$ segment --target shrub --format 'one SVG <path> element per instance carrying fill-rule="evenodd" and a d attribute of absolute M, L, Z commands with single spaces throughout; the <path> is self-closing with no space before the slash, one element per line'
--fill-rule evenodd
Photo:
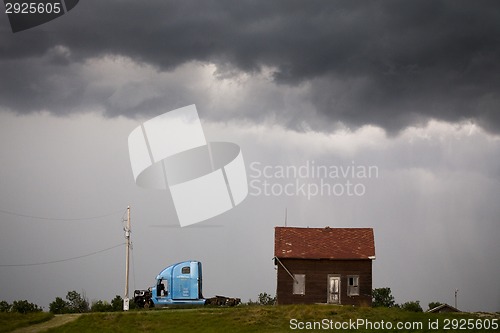
<path fill-rule="evenodd" d="M 439 302 L 431 302 L 428 304 L 429 310 L 430 310 L 443 304 Z"/>
<path fill-rule="evenodd" d="M 0 301 L 0 312 L 9 312 L 11 307 L 8 302 L 4 301 Z"/>
<path fill-rule="evenodd" d="M 73 313 L 81 313 L 88 312 L 90 308 L 88 300 L 75 291 L 69 291 L 66 296 L 66 301 L 59 297 L 56 297 L 55 301 L 51 302 L 49 306 L 49 311 L 54 314 Z"/>
<path fill-rule="evenodd" d="M 89 304 L 87 300 L 78 293 L 75 291 L 69 291 L 67 294 L 66 298 L 68 302 L 68 307 L 71 313 L 81 313 L 88 312 L 89 310 Z"/>
<path fill-rule="evenodd" d="M 403 303 L 400 308 L 406 311 L 417 312 L 423 312 L 423 310 L 420 305 L 420 301 L 410 301 L 405 303 Z"/>
<path fill-rule="evenodd" d="M 394 298 L 391 293 L 391 289 L 387 287 L 385 288 L 381 288 L 373 289 L 372 294 L 372 306 L 375 307 L 390 307 L 388 308 L 395 306 L 395 303 Z"/>
<path fill-rule="evenodd" d="M 92 312 L 109 312 L 113 311 L 113 309 L 112 305 L 105 301 L 98 300 L 98 301 L 93 302 L 91 309 Z"/>
<path fill-rule="evenodd" d="M 31 313 L 36 312 L 41 312 L 42 310 L 38 305 L 31 303 L 26 300 L 21 300 L 17 301 L 14 301 L 11 307 L 11 311 L 13 312 L 17 312 L 23 314 Z"/>
<path fill-rule="evenodd" d="M 49 311 L 52 313 L 56 314 L 60 314 L 69 313 L 70 311 L 69 307 L 69 303 L 65 301 L 61 298 L 60 297 L 56 297 L 55 301 L 49 304 Z"/>
<path fill-rule="evenodd" d="M 273 297 L 265 292 L 264 293 L 260 293 L 258 296 L 258 303 L 261 305 L 274 305 L 277 298 Z"/>
<path fill-rule="evenodd" d="M 111 301 L 112 311 L 122 311 L 123 309 L 123 299 L 121 296 L 117 295 L 116 295 L 114 299 Z M 130 299 L 129 302 L 129 309 L 132 309 L 134 304 L 133 303 L 133 299 Z"/>

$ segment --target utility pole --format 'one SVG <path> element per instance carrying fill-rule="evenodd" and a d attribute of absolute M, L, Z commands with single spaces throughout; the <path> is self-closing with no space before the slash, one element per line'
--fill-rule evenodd
<path fill-rule="evenodd" d="M 457 305 L 457 296 L 459 289 L 455 289 L 455 308 L 457 309 L 458 308 Z"/>
<path fill-rule="evenodd" d="M 126 268 L 125 281 L 125 293 L 123 307 L 124 312 L 129 310 L 129 266 L 130 244 L 130 235 L 131 231 L 130 222 L 130 206 L 128 206 L 127 211 L 127 221 L 126 226 L 124 229 L 125 233 L 126 245 L 126 263 L 125 270 Z"/>

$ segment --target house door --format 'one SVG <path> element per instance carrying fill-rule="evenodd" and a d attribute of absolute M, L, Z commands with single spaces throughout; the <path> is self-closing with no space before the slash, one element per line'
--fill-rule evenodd
<path fill-rule="evenodd" d="M 328 275 L 328 289 L 327 302 L 331 304 L 340 304 L 340 289 L 341 291 L 340 285 L 341 281 L 339 275 Z"/>

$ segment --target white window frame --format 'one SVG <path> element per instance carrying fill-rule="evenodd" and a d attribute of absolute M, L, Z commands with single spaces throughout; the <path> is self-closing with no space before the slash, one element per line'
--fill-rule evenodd
<path fill-rule="evenodd" d="M 360 295 L 359 290 L 359 275 L 348 275 L 347 278 L 347 295 L 350 296 L 358 296 Z"/>
<path fill-rule="evenodd" d="M 293 274 L 294 279 L 293 284 L 293 294 L 296 295 L 305 295 L 305 281 L 306 277 L 305 274 Z"/>

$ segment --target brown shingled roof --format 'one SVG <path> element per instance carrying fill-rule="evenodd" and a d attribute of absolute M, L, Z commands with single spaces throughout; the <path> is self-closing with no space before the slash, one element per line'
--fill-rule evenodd
<path fill-rule="evenodd" d="M 374 236 L 372 228 L 308 228 L 282 227 L 275 227 L 275 256 L 279 258 L 323 259 L 374 259 L 375 253 Z"/>

